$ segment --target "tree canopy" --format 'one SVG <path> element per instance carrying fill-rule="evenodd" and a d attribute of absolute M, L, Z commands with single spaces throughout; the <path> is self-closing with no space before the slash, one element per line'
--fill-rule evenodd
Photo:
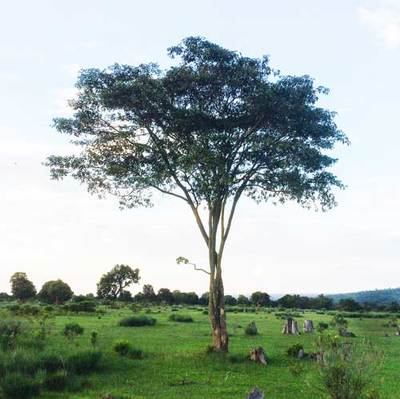
<path fill-rule="evenodd" d="M 26 273 L 21 272 L 17 272 L 12 275 L 10 279 L 11 287 L 11 292 L 14 298 L 21 301 L 25 301 L 34 298 L 36 295 L 36 289 L 33 283 L 27 277 Z"/>
<path fill-rule="evenodd" d="M 108 272 L 103 275 L 97 285 L 97 293 L 98 297 L 106 299 L 117 299 L 122 295 L 126 297 L 125 289 L 134 284 L 138 283 L 140 279 L 139 274 L 139 269 L 132 269 L 129 265 L 120 264 L 114 266 L 111 271 Z"/>

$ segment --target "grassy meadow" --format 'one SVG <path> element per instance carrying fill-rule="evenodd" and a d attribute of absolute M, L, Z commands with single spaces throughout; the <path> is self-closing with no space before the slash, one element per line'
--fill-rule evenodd
<path fill-rule="evenodd" d="M 284 322 L 276 309 L 262 309 L 256 312 L 228 312 L 230 339 L 230 354 L 224 355 L 206 352 L 211 339 L 208 316 L 202 308 L 188 308 L 154 307 L 135 313 L 128 306 L 117 309 L 104 308 L 101 313 L 85 314 L 60 313 L 46 320 L 46 337 L 43 341 L 43 347 L 35 346 L 28 338 L 40 329 L 39 316 L 12 316 L 4 309 L 1 314 L 2 320 L 18 318 L 25 322 L 25 330 L 18 339 L 16 350 L 21 346 L 33 356 L 39 356 L 43 353 L 54 353 L 65 360 L 74 353 L 92 349 L 91 338 L 92 331 L 99 333 L 95 350 L 101 351 L 103 355 L 96 370 L 78 377 L 75 385 L 59 391 L 42 390 L 40 397 L 45 399 L 68 398 L 73 399 L 96 398 L 135 399 L 160 398 L 164 399 L 181 398 L 201 399 L 206 398 L 243 399 L 254 386 L 259 387 L 268 399 L 304 399 L 326 397 L 319 390 L 320 385 L 315 361 L 291 358 L 285 353 L 292 344 L 302 343 L 306 352 L 315 351 L 316 334 L 302 334 L 298 336 L 282 335 L 281 330 Z M 379 376 L 381 398 L 394 399 L 400 397 L 400 337 L 395 336 L 395 328 L 384 326 L 388 318 L 349 318 L 349 330 L 357 334 L 352 340 L 359 341 L 367 338 L 383 352 L 383 363 Z M 127 341 L 134 347 L 143 351 L 143 359 L 135 359 L 118 355 L 113 349 L 114 342 L 122 340 Z M 145 315 L 157 320 L 155 326 L 127 327 L 119 326 L 119 320 L 132 315 Z M 332 318 L 332 312 L 301 312 L 295 311 L 300 330 L 304 319 L 312 319 L 316 326 L 320 321 L 329 322 Z M 269 363 L 265 368 L 246 359 L 250 349 L 261 345 L 268 355 Z M 83 335 L 68 340 L 64 335 L 63 328 L 69 323 L 77 323 L 85 329 Z M 169 320 L 171 314 L 190 315 L 194 322 L 182 323 Z M 245 336 L 244 329 L 252 320 L 256 323 L 259 334 L 254 336 Z M 1 356 L 5 356 L 5 352 L 0 352 L 0 364 Z"/>

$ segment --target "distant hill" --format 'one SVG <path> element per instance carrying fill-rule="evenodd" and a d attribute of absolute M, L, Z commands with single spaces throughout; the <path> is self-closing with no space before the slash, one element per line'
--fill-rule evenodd
<path fill-rule="evenodd" d="M 325 295 L 331 298 L 336 302 L 340 301 L 341 299 L 345 299 L 350 298 L 355 300 L 360 303 L 364 303 L 367 302 L 386 305 L 392 302 L 400 302 L 400 288 L 396 288 L 392 289 L 379 289 L 368 291 L 363 291 L 351 293 L 339 294 Z"/>

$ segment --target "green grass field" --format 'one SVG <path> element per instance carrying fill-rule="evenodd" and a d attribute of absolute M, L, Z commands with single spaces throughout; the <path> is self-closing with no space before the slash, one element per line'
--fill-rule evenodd
<path fill-rule="evenodd" d="M 308 352 L 314 349 L 315 334 L 302 334 L 298 336 L 282 335 L 281 330 L 284 321 L 277 318 L 273 312 L 243 313 L 229 312 L 228 317 L 230 336 L 230 354 L 245 356 L 253 346 L 263 346 L 270 360 L 268 366 L 264 367 L 246 360 L 234 363 L 228 356 L 205 353 L 210 341 L 210 330 L 208 316 L 196 309 L 182 309 L 177 312 L 171 312 L 170 308 L 163 309 L 153 308 L 149 316 L 157 319 L 156 326 L 136 327 L 121 327 L 117 324 L 121 318 L 134 314 L 128 308 L 108 309 L 104 315 L 61 315 L 54 318 L 54 324 L 46 343 L 46 350 L 53 350 L 66 356 L 72 353 L 91 348 L 90 332 L 98 331 L 98 349 L 104 353 L 99 370 L 84 377 L 84 388 L 76 392 L 53 393 L 45 391 L 40 396 L 47 399 L 64 398 L 78 399 L 89 398 L 103 398 L 107 393 L 117 398 L 161 398 L 165 399 L 180 398 L 209 398 L 244 399 L 252 387 L 257 386 L 263 390 L 267 399 L 318 398 L 325 397 L 317 390 L 318 382 L 315 362 L 290 358 L 286 353 L 287 348 L 296 343 L 302 343 Z M 384 352 L 384 363 L 379 376 L 382 381 L 380 391 L 383 398 L 400 398 L 400 337 L 394 336 L 394 329 L 383 326 L 387 319 L 349 319 L 349 329 L 357 335 L 356 340 L 367 338 Z M 121 339 L 129 341 L 133 347 L 143 349 L 144 359 L 134 360 L 117 355 L 113 350 L 113 343 Z M 85 329 L 85 333 L 70 343 L 62 334 L 63 326 L 71 322 L 77 322 Z M 314 323 L 331 320 L 331 315 L 307 312 L 296 318 L 300 327 L 305 318 L 313 319 Z M 167 320 L 172 313 L 192 315 L 194 323 L 178 323 Z M 255 321 L 260 333 L 256 336 L 246 336 L 243 329 L 250 321 Z M 300 367 L 305 370 L 299 375 L 291 371 Z"/>

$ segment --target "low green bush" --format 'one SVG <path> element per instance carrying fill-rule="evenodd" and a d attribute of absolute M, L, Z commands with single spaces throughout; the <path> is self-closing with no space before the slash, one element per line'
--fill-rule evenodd
<path fill-rule="evenodd" d="M 64 336 L 71 340 L 72 339 L 83 334 L 84 332 L 84 328 L 82 327 L 77 323 L 70 323 L 66 324 L 63 330 L 63 332 Z"/>
<path fill-rule="evenodd" d="M 53 373 L 64 369 L 64 362 L 62 357 L 59 355 L 51 353 L 43 353 L 39 358 L 39 360 L 40 368 L 44 370 L 49 373 Z"/>
<path fill-rule="evenodd" d="M 192 317 L 187 315 L 176 314 L 172 314 L 169 316 L 169 320 L 171 321 L 185 323 L 190 323 L 194 321 Z"/>
<path fill-rule="evenodd" d="M 87 374 L 96 370 L 102 357 L 102 353 L 97 351 L 83 351 L 85 352 L 80 352 L 69 357 L 66 362 L 66 367 L 68 371 L 78 374 Z"/>
<path fill-rule="evenodd" d="M 44 383 L 45 388 L 51 391 L 54 391 L 59 392 L 64 391 L 67 387 L 69 382 L 68 377 L 65 373 L 58 373 L 56 374 L 51 374 L 46 376 Z"/>
<path fill-rule="evenodd" d="M 119 325 L 123 327 L 131 327 L 150 326 L 154 326 L 156 323 L 156 319 L 147 317 L 148 316 L 132 316 L 122 319 L 119 323 Z"/>
<path fill-rule="evenodd" d="M 18 320 L 14 320 L 10 319 L 10 320 L 5 319 L 0 321 L 0 345 L 3 350 L 11 349 L 15 347 L 17 338 L 23 331 L 23 323 Z"/>
<path fill-rule="evenodd" d="M 303 345 L 302 345 L 298 343 L 291 346 L 287 349 L 287 352 L 288 356 L 294 357 L 298 357 L 300 351 L 305 349 L 304 348 Z"/>
<path fill-rule="evenodd" d="M 114 343 L 113 348 L 114 351 L 121 356 L 127 356 L 129 353 L 131 349 L 131 346 L 129 342 L 125 340 L 119 340 Z"/>
<path fill-rule="evenodd" d="M 26 376 L 19 373 L 11 373 L 5 375 L 1 381 L 1 386 L 2 396 L 5 399 L 30 399 L 36 397 L 40 395 L 41 384 L 38 380 L 31 378 L 27 378 Z"/>

